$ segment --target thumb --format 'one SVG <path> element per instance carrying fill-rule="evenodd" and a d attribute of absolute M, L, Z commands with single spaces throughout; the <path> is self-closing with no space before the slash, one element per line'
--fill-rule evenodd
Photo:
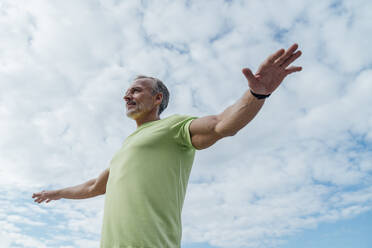
<path fill-rule="evenodd" d="M 243 67 L 242 72 L 247 79 L 248 81 L 252 82 L 256 80 L 256 78 L 252 72 L 249 68 L 244 68 Z"/>

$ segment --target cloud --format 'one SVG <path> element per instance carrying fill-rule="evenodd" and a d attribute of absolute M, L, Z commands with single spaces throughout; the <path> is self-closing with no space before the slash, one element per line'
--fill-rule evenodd
<path fill-rule="evenodd" d="M 183 210 L 183 243 L 204 242 L 219 247 L 279 247 L 288 236 L 326 222 L 336 222 L 371 210 L 372 192 L 371 184 L 372 158 L 371 148 L 372 132 L 370 81 L 372 75 L 369 43 L 372 39 L 369 29 L 371 25 L 369 10 L 372 4 L 367 1 L 319 1 L 307 3 L 292 0 L 256 2 L 248 1 L 166 1 L 96 1 L 88 2 L 3 1 L 0 6 L 0 173 L 2 177 L 0 184 L 0 224 L 4 227 L 0 233 L 0 247 L 96 247 L 99 241 L 103 208 L 103 197 L 81 201 L 63 200 L 39 206 L 32 202 L 31 193 L 43 189 L 65 187 L 78 184 L 95 177 L 108 166 L 111 158 L 123 141 L 135 128 L 135 124 L 125 116 L 122 97 L 125 90 L 138 73 L 161 78 L 171 90 L 170 104 L 163 117 L 176 113 L 200 116 L 218 113 L 238 99 L 248 87 L 240 69 L 248 67 L 256 71 L 260 62 L 277 49 L 298 42 L 303 54 L 296 64 L 303 66 L 303 72 L 289 76 L 266 102 L 261 111 L 251 123 L 236 135 L 222 140 L 207 150 L 197 152 Z"/>

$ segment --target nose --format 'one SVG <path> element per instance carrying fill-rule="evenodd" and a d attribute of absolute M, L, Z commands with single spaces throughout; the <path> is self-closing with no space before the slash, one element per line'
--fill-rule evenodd
<path fill-rule="evenodd" d="M 126 96 L 125 94 L 123 98 L 127 103 L 130 99 L 131 101 L 131 95 L 130 97 L 127 93 Z"/>

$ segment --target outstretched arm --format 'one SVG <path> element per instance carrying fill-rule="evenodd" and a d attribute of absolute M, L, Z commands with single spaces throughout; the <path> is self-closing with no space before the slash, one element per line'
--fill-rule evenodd
<path fill-rule="evenodd" d="M 82 184 L 75 186 L 61 189 L 57 190 L 43 191 L 33 194 L 31 198 L 35 198 L 34 202 L 41 203 L 44 201 L 47 203 L 53 200 L 58 200 L 62 198 L 71 199 L 84 199 L 97 196 L 103 194 L 105 194 L 106 190 L 106 186 L 108 179 L 109 173 L 109 169 L 105 169 L 98 177 L 99 178 L 92 179 Z"/>
<path fill-rule="evenodd" d="M 293 66 L 287 67 L 301 55 L 301 51 L 296 52 L 298 45 L 294 44 L 286 51 L 282 48 L 270 56 L 261 64 L 256 74 L 253 74 L 250 69 L 244 68 L 242 71 L 248 82 L 249 89 L 245 91 L 242 97 L 234 104 L 225 109 L 221 114 L 207 116 L 193 120 L 190 125 L 190 131 L 192 143 L 196 149 L 204 149 L 212 145 L 221 138 L 234 135 L 254 118 L 265 102 L 265 99 L 258 99 L 252 95 L 251 91 L 256 94 L 263 95 L 271 94 L 281 84 L 285 77 L 294 72 L 301 71 L 302 67 Z"/>

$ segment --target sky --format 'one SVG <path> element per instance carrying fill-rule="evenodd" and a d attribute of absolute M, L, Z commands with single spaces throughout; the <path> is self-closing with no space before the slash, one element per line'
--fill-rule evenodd
<path fill-rule="evenodd" d="M 241 69 L 247 67 L 255 72 L 266 57 L 279 49 L 298 43 L 303 54 L 294 64 L 303 67 L 303 71 L 291 74 L 267 100 L 256 117 L 234 136 L 223 139 L 210 148 L 196 152 L 182 213 L 182 248 L 283 248 L 306 247 L 371 248 L 372 244 L 370 233 L 372 220 L 372 93 L 372 37 L 371 0 L 342 1 L 320 0 L 311 1 L 285 0 L 250 1 L 246 0 L 182 1 L 129 1 L 109 0 L 75 1 L 0 0 L 0 247 L 38 247 L 83 248 L 98 247 L 103 214 L 104 196 L 82 200 L 61 200 L 39 205 L 33 202 L 32 193 L 77 185 L 96 177 L 105 169 L 125 138 L 136 129 L 135 122 L 126 117 L 123 94 L 136 76 L 142 74 L 160 78 L 170 90 L 170 102 L 161 119 L 176 113 L 200 117 L 219 113 L 239 99 L 249 87 Z"/>

